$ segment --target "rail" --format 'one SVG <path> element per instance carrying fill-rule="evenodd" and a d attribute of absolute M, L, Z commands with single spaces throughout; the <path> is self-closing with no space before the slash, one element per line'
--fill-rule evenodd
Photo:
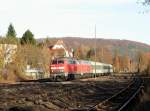
<path fill-rule="evenodd" d="M 140 92 L 142 84 L 142 80 L 139 78 L 135 78 L 128 86 L 113 96 L 96 105 L 91 108 L 85 111 L 122 111 L 131 101 L 132 100 L 134 99 L 136 95 Z"/>

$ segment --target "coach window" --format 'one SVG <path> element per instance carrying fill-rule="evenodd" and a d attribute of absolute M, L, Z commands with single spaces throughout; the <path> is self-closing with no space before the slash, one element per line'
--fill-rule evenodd
<path fill-rule="evenodd" d="M 106 69 L 106 66 L 103 66 L 103 69 Z"/>
<path fill-rule="evenodd" d="M 108 66 L 104 66 L 104 69 L 108 69 Z"/>

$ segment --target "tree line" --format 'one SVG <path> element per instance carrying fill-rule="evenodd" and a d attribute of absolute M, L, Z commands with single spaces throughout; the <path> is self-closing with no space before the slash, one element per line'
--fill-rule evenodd
<path fill-rule="evenodd" d="M 0 43 L 3 44 L 16 44 L 17 46 L 17 50 L 15 55 L 14 56 L 14 61 L 9 64 L 6 64 L 4 67 L 3 60 L 3 56 L 1 55 L 4 55 L 2 51 L 0 53 L 0 80 L 5 80 L 3 79 L 10 80 L 30 79 L 25 76 L 24 72 L 27 67 L 28 64 L 29 66 L 30 64 L 31 68 L 37 67 L 35 68 L 41 68 L 44 70 L 45 74 L 49 74 L 49 66 L 52 56 L 49 52 L 48 45 L 53 45 L 56 41 L 51 40 L 48 38 L 39 43 L 38 43 L 34 37 L 34 35 L 29 29 L 25 31 L 21 38 L 18 38 L 14 27 L 12 24 L 10 24 L 7 32 L 6 37 L 1 37 L 0 39 Z M 81 45 L 74 49 L 74 57 L 78 59 L 82 59 L 92 61 L 94 61 L 111 64 L 113 65 L 114 71 L 115 73 L 134 72 L 142 73 L 146 74 L 150 74 L 150 57 L 146 56 L 144 52 L 138 52 L 135 57 L 130 57 L 127 51 L 126 51 L 124 55 L 121 55 L 119 51 L 117 49 L 113 52 L 112 52 L 106 47 L 100 46 L 102 47 L 90 47 L 87 45 L 82 45 L 81 43 Z M 7 69 L 8 73 L 8 77 L 7 77 L 2 73 L 6 70 L 3 69 Z"/>
<path fill-rule="evenodd" d="M 14 27 L 12 23 L 11 23 L 8 28 L 8 30 L 6 36 L 6 37 L 1 38 L 1 42 L 7 43 L 11 43 L 15 44 L 19 43 L 24 44 L 31 44 L 35 45 L 36 43 L 36 39 L 35 41 L 34 34 L 28 29 L 26 30 L 24 34 L 23 34 L 21 38 L 17 38 L 17 35 Z"/>
<path fill-rule="evenodd" d="M 0 53 L 0 80 L 11 80 L 15 81 L 23 79 L 31 79 L 27 77 L 25 75 L 25 70 L 27 69 L 27 65 L 30 65 L 31 68 L 41 68 L 47 75 L 49 72 L 49 66 L 50 58 L 51 58 L 49 54 L 48 47 L 43 44 L 41 45 L 37 43 L 35 37 L 34 39 L 34 35 L 29 29 L 25 31 L 21 38 L 18 38 L 14 27 L 13 24 L 10 24 L 8 28 L 8 29 L 7 33 L 5 37 L 1 37 L 0 40 L 0 44 L 12 44 L 17 45 L 17 49 L 15 54 L 11 63 L 7 64 L 4 65 L 4 56 L 6 52 L 2 51 Z M 8 72 L 7 73 L 7 74 L 4 73 Z"/>

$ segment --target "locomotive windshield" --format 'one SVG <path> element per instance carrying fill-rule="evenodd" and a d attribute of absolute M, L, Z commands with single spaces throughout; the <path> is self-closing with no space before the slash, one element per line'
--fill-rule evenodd
<path fill-rule="evenodd" d="M 53 59 L 52 64 L 64 64 L 64 60 L 54 60 Z"/>
<path fill-rule="evenodd" d="M 57 64 L 57 60 L 53 60 L 52 63 L 53 64 Z"/>
<path fill-rule="evenodd" d="M 58 62 L 57 60 L 58 64 L 64 64 L 64 60 L 58 60 Z"/>

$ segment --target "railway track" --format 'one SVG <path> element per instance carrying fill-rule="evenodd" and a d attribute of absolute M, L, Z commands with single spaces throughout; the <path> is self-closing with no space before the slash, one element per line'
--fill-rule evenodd
<path fill-rule="evenodd" d="M 62 108 L 62 111 L 66 110 L 67 111 L 73 108 L 79 108 L 87 106 L 87 107 L 91 107 L 99 102 L 99 99 L 110 97 L 124 87 L 127 86 L 129 81 L 123 80 L 125 81 L 120 82 L 120 85 L 118 85 L 119 81 L 117 82 L 112 82 L 111 80 L 111 83 L 107 82 L 92 82 L 94 81 L 88 82 L 79 81 L 75 82 L 74 81 L 60 82 L 53 82 L 55 83 L 49 82 L 40 83 L 36 82 L 32 82 L 13 84 L 12 85 L 6 84 L 0 85 L 1 91 L 0 90 L 1 94 L 0 96 L 1 98 L 0 105 L 1 103 L 0 108 L 5 109 L 3 110 L 8 109 L 8 110 L 16 107 L 18 108 L 22 108 L 26 109 L 27 107 L 23 105 L 25 105 L 30 104 L 33 108 L 37 107 L 41 106 L 39 107 L 46 108 L 42 110 L 49 111 L 61 111 Z M 7 103 L 6 109 L 4 102 Z M 90 103 L 94 100 L 93 104 Z M 116 87 L 114 88 L 111 87 Z M 101 93 L 98 92 L 103 92 Z M 102 96 L 107 96 L 105 97 Z M 32 110 L 35 111 L 37 110 Z"/>
<path fill-rule="evenodd" d="M 30 82 L 41 82 L 39 83 L 46 82 L 58 82 L 71 81 L 77 80 L 88 79 L 93 78 L 95 77 L 90 76 L 92 77 L 83 77 L 70 80 L 67 80 L 63 78 L 55 79 L 51 78 L 47 78 L 32 80 L 26 80 L 20 81 L 20 83 L 24 83 L 27 82 L 25 83 Z M 111 75 L 103 75 L 96 77 L 96 78 L 105 76 L 109 77 L 114 78 L 124 79 L 135 78 L 135 75 L 134 74 L 130 75 L 132 74 L 128 75 L 130 74 L 126 75 L 128 74 L 113 74 Z"/>
<path fill-rule="evenodd" d="M 91 78 L 99 77 L 106 76 L 110 76 L 119 77 L 117 75 L 111 74 L 113 75 L 109 74 L 97 74 L 97 76 L 94 76 L 94 74 L 90 73 L 81 75 L 77 74 L 72 74 L 75 76 L 73 77 L 69 77 L 68 79 L 64 77 L 58 76 L 59 77 L 54 77 L 50 76 L 47 78 L 36 79 L 30 80 L 23 80 L 19 82 L 57 82 L 68 81 L 77 80 Z"/>
<path fill-rule="evenodd" d="M 73 110 L 76 111 L 82 111 L 80 110 L 85 111 L 123 111 L 127 106 L 136 96 L 140 91 L 142 87 L 142 83 L 143 84 L 141 79 L 139 78 L 135 78 L 128 86 L 113 96 L 105 100 L 89 109 L 85 109 Z"/>

